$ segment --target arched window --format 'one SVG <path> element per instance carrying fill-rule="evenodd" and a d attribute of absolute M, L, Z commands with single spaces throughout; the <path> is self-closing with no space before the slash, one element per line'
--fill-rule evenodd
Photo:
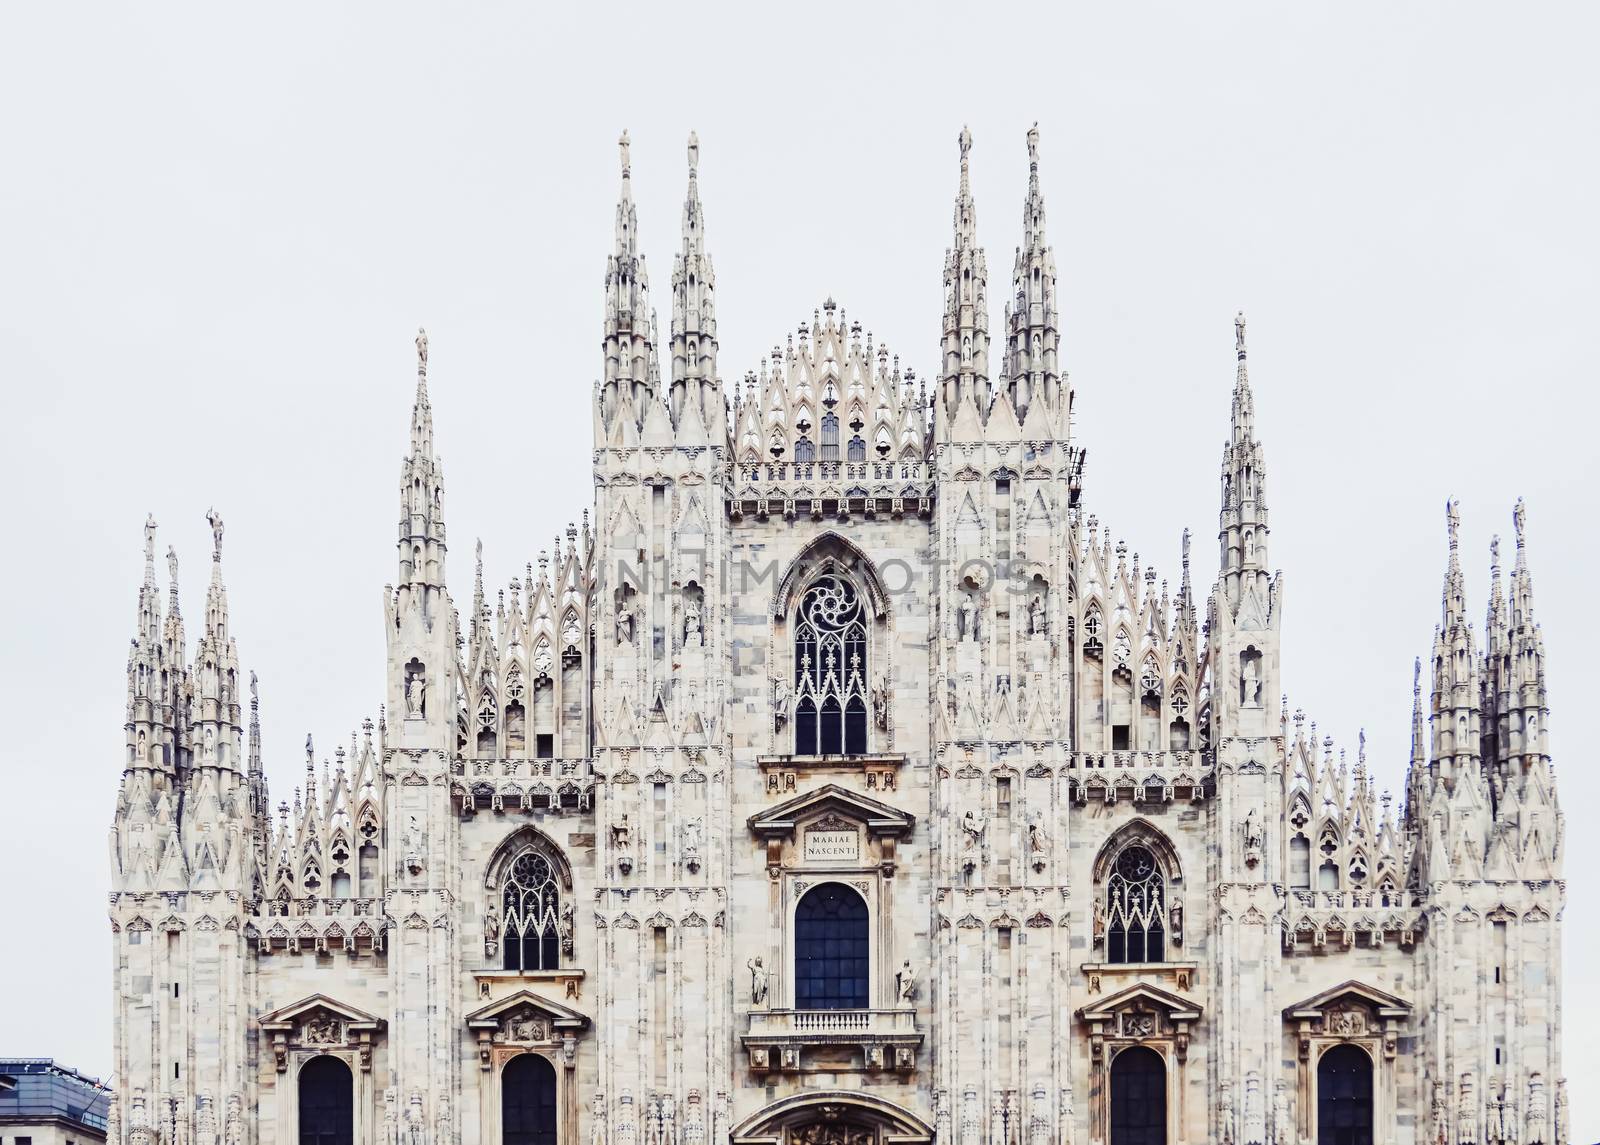
<path fill-rule="evenodd" d="M 1317 1069 L 1317 1145 L 1371 1145 L 1373 1137 L 1372 1061 L 1360 1047 L 1346 1044 L 1333 1047 L 1322 1055 Z"/>
<path fill-rule="evenodd" d="M 353 1145 L 353 1078 L 349 1067 L 343 1060 L 327 1055 L 320 1055 L 313 1058 L 302 1067 L 298 1075 L 299 1145 Z"/>
<path fill-rule="evenodd" d="M 867 905 L 860 894 L 840 883 L 824 883 L 807 891 L 798 904 L 795 917 L 795 1008 L 800 1009 L 844 1010 L 868 1008 L 869 922 Z"/>
<path fill-rule="evenodd" d="M 1166 1077 L 1165 1064 L 1159 1054 L 1146 1047 L 1134 1046 L 1123 1050 L 1113 1059 L 1111 1068 L 1110 1123 L 1110 1145 L 1166 1145 Z"/>
<path fill-rule="evenodd" d="M 847 461 L 852 462 L 864 462 L 866 458 L 866 443 L 860 435 L 856 434 L 849 440 L 847 448 Z"/>
<path fill-rule="evenodd" d="M 1309 891 L 1311 887 L 1310 842 L 1303 834 L 1297 834 L 1289 841 L 1289 868 L 1291 889 Z"/>
<path fill-rule="evenodd" d="M 795 443 L 794 460 L 798 463 L 808 463 L 815 460 L 815 448 L 813 442 L 808 437 L 799 437 Z"/>
<path fill-rule="evenodd" d="M 837 416 L 831 412 L 824 415 L 821 422 L 821 461 L 826 462 L 835 462 L 839 460 L 839 422 Z"/>
<path fill-rule="evenodd" d="M 510 1059 L 503 1068 L 501 1076 L 501 1101 L 502 1145 L 557 1145 L 556 1105 L 556 1073 L 549 1060 L 538 1054 L 524 1053 Z"/>
<path fill-rule="evenodd" d="M 560 888 L 549 857 L 530 847 L 514 860 L 505 879 L 502 916 L 502 945 L 505 968 L 509 970 L 541 970 L 558 968 L 560 940 L 559 934 Z"/>
<path fill-rule="evenodd" d="M 801 755 L 861 755 L 867 752 L 867 634 L 865 609 L 854 585 L 844 576 L 830 572 L 818 578 L 805 593 L 797 611 L 795 627 L 795 753 Z"/>
<path fill-rule="evenodd" d="M 1164 881 L 1155 857 L 1149 849 L 1139 844 L 1130 844 L 1118 854 L 1107 884 L 1106 916 L 1107 958 L 1108 963 L 1132 963 L 1159 962 L 1164 959 L 1166 919 Z"/>

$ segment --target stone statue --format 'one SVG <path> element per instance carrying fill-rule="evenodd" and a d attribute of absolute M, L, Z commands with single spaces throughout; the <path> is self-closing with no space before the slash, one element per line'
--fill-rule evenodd
<path fill-rule="evenodd" d="M 419 662 L 414 661 L 406 667 L 404 679 L 404 698 L 407 718 L 420 718 L 426 715 L 426 683 L 425 670 Z"/>
<path fill-rule="evenodd" d="M 978 639 L 978 612 L 975 600 L 970 593 L 963 593 L 958 607 L 959 635 L 963 641 L 974 641 Z"/>
<path fill-rule="evenodd" d="M 764 967 L 763 960 L 759 955 L 746 962 L 752 976 L 751 999 L 752 1005 L 763 1005 L 768 997 L 769 979 L 769 971 Z"/>
<path fill-rule="evenodd" d="M 419 371 L 425 370 L 428 363 L 428 337 L 424 329 L 419 327 L 415 340 L 419 367 Z"/>
<path fill-rule="evenodd" d="M 167 557 L 167 561 L 169 570 L 169 580 L 175 585 L 178 578 L 178 560 L 175 547 L 169 546 Z"/>
<path fill-rule="evenodd" d="M 692 817 L 684 824 L 683 845 L 683 857 L 686 865 L 693 869 L 699 865 L 703 831 L 702 820 L 698 817 Z"/>
<path fill-rule="evenodd" d="M 1030 598 L 1027 606 L 1029 630 L 1029 635 L 1045 635 L 1045 608 L 1042 594 L 1036 594 Z"/>
<path fill-rule="evenodd" d="M 1094 904 L 1092 927 L 1092 937 L 1095 942 L 1099 942 L 1104 939 L 1106 932 L 1106 910 L 1104 900 L 1097 897 Z"/>
<path fill-rule="evenodd" d="M 789 703 L 791 691 L 788 681 L 782 677 L 773 679 L 774 727 L 775 732 L 781 730 L 787 722 L 789 713 Z"/>
<path fill-rule="evenodd" d="M 613 824 L 611 828 L 612 841 L 613 847 L 619 850 L 631 850 L 631 826 L 628 815 L 625 811 L 617 823 Z"/>
<path fill-rule="evenodd" d="M 1183 945 L 1183 906 L 1181 902 L 1175 902 L 1170 911 L 1170 932 L 1174 945 Z"/>
<path fill-rule="evenodd" d="M 1247 706 L 1261 706 L 1262 684 L 1257 656 L 1246 654 L 1242 657 L 1241 674 L 1241 703 Z"/>
<path fill-rule="evenodd" d="M 888 724 L 888 689 L 886 681 L 881 681 L 873 686 L 871 694 L 871 700 L 875 726 L 882 730 L 887 730 Z"/>
<path fill-rule="evenodd" d="M 573 956 L 575 941 L 575 904 L 569 899 L 562 904 L 558 926 L 558 933 L 563 954 L 568 957 Z"/>
<path fill-rule="evenodd" d="M 1036 121 L 1027 133 L 1027 148 L 1031 166 L 1036 166 L 1039 158 L 1039 133 Z"/>
<path fill-rule="evenodd" d="M 1264 843 L 1264 838 L 1259 810 L 1252 806 L 1247 813 L 1243 826 L 1243 841 L 1246 854 L 1246 861 L 1252 865 L 1259 859 Z"/>
<path fill-rule="evenodd" d="M 618 141 L 622 172 L 624 176 L 628 176 L 630 172 L 630 139 L 625 129 Z"/>
<path fill-rule="evenodd" d="M 212 507 L 206 514 L 206 518 L 212 529 L 214 541 L 214 560 L 220 561 L 224 528 L 223 517 Z"/>
<path fill-rule="evenodd" d="M 986 824 L 982 818 L 969 808 L 963 815 L 960 821 L 961 829 L 963 833 L 963 850 L 974 850 L 980 845 Z"/>
<path fill-rule="evenodd" d="M 908 958 L 903 961 L 901 968 L 896 972 L 896 997 L 903 1002 L 909 1002 L 914 999 L 917 985 L 918 973 Z"/>
<path fill-rule="evenodd" d="M 685 624 L 684 647 L 698 648 L 703 646 L 703 628 L 701 608 L 698 602 L 691 597 L 685 602 Z"/>
<path fill-rule="evenodd" d="M 616 639 L 619 646 L 631 646 L 634 641 L 635 618 L 631 606 L 624 600 L 618 603 L 615 622 L 616 630 Z"/>
<path fill-rule="evenodd" d="M 490 959 L 498 957 L 501 929 L 501 920 L 497 905 L 492 900 L 486 910 L 484 925 L 484 938 L 485 956 Z"/>

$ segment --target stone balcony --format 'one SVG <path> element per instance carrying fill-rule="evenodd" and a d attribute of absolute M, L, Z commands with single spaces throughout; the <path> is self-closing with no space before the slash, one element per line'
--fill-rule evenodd
<path fill-rule="evenodd" d="M 812 1069 L 831 1071 L 847 1070 L 911 1072 L 915 1069 L 917 1052 L 925 1035 L 917 1028 L 914 1008 L 822 1010 L 808 1009 L 751 1010 L 749 1031 L 742 1037 L 752 1072 L 759 1076 Z"/>
<path fill-rule="evenodd" d="M 596 779 L 589 759 L 585 758 L 459 758 L 451 761 L 452 796 L 465 816 L 480 810 L 503 812 L 507 810 L 570 812 L 586 812 L 591 810 Z"/>
<path fill-rule="evenodd" d="M 1120 800 L 1153 803 L 1181 799 L 1199 803 L 1214 790 L 1214 755 L 1209 752 L 1191 750 L 1156 752 L 1134 751 L 1072 752 L 1062 773 L 1071 781 L 1074 801 L 1081 805 L 1091 802 L 1115 803 Z"/>
<path fill-rule="evenodd" d="M 1291 890 L 1288 895 L 1287 919 L 1282 938 L 1285 953 L 1314 954 L 1353 947 L 1359 943 L 1374 948 L 1395 940 L 1404 950 L 1412 947 L 1425 924 L 1424 899 L 1406 890 L 1387 892 L 1374 890 L 1333 892 L 1302 890 Z"/>
<path fill-rule="evenodd" d="M 761 520 L 778 515 L 789 521 L 799 517 L 848 519 L 852 516 L 897 518 L 908 515 L 929 516 L 935 494 L 931 468 L 926 462 L 881 460 L 859 461 L 767 461 L 734 465 L 729 481 L 728 511 L 735 520 L 749 514 Z"/>

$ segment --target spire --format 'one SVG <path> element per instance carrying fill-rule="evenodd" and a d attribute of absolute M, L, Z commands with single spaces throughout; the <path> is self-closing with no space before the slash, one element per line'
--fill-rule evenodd
<path fill-rule="evenodd" d="M 400 586 L 442 587 L 444 583 L 445 533 L 442 511 L 442 466 L 434 453 L 433 423 L 427 385 L 429 346 L 426 331 L 419 328 L 415 341 L 417 352 L 417 387 L 411 418 L 410 449 L 403 462 L 400 486 L 401 511 L 398 548 Z"/>
<path fill-rule="evenodd" d="M 164 641 L 161 593 L 156 581 L 155 554 L 157 523 L 153 515 L 148 515 L 144 527 L 144 573 L 138 596 L 135 633 L 130 645 L 126 705 L 127 768 L 159 767 L 164 758 L 164 747 L 171 742 L 169 723 L 176 681 L 182 670 L 181 661 L 175 667 L 168 662 Z"/>
<path fill-rule="evenodd" d="M 1512 580 L 1510 630 L 1507 650 L 1510 666 L 1507 703 L 1510 714 L 1509 755 L 1521 758 L 1523 768 L 1533 767 L 1534 761 L 1548 756 L 1545 733 L 1548 717 L 1544 649 L 1541 631 L 1534 618 L 1532 577 L 1528 562 L 1526 539 L 1526 513 L 1524 503 L 1519 497 L 1514 510 L 1513 520 L 1516 537 L 1516 554 Z"/>
<path fill-rule="evenodd" d="M 1253 399 L 1247 372 L 1246 319 L 1241 311 L 1235 319 L 1237 370 L 1232 402 L 1230 439 L 1224 450 L 1221 475 L 1222 487 L 1219 536 L 1221 547 L 1222 579 L 1229 605 L 1237 608 L 1247 590 L 1269 580 L 1268 542 L 1270 533 L 1264 486 L 1265 473 L 1264 450 L 1254 436 Z"/>
<path fill-rule="evenodd" d="M 975 203 L 970 190 L 969 161 L 973 137 L 964 126 L 958 138 L 960 153 L 960 181 L 954 209 L 953 244 L 946 252 L 944 271 L 945 307 L 943 330 L 944 371 L 941 380 L 942 405 L 946 418 L 952 418 L 963 393 L 973 394 L 982 410 L 987 410 L 991 397 L 988 375 L 988 340 L 987 271 L 985 251 L 977 243 Z"/>
<path fill-rule="evenodd" d="M 195 765 L 238 769 L 241 762 L 241 712 L 237 691 L 239 672 L 236 646 L 230 633 L 227 599 L 222 574 L 223 517 L 212 507 L 205 516 L 213 535 L 213 561 L 207 595 L 204 627 L 196 648 L 192 673 L 195 725 L 191 730 L 192 759 Z"/>
<path fill-rule="evenodd" d="M 1045 236 L 1045 208 L 1039 180 L 1039 135 L 1037 123 L 1028 131 L 1029 183 L 1023 212 L 1024 242 L 1017 250 L 1014 268 L 1013 296 L 1009 309 L 1009 338 L 1007 352 L 1008 393 L 1022 419 L 1035 399 L 1045 401 L 1047 410 L 1059 410 L 1061 381 L 1058 362 L 1058 321 L 1056 305 L 1056 266 Z"/>
<path fill-rule="evenodd" d="M 1442 619 L 1435 638 L 1433 687 L 1434 755 L 1441 777 L 1452 781 L 1461 766 L 1477 761 L 1481 748 L 1479 714 L 1480 693 L 1474 632 L 1466 614 L 1464 581 L 1459 554 L 1460 504 L 1452 499 L 1446 505 L 1448 556 L 1442 596 Z"/>
<path fill-rule="evenodd" d="M 717 432 L 722 404 L 716 357 L 715 278 L 710 257 L 705 248 L 705 219 L 698 188 L 699 143 L 697 135 L 691 132 L 687 145 L 689 175 L 682 222 L 682 250 L 675 256 L 673 270 L 673 307 L 671 337 L 672 410 L 675 422 L 681 418 L 686 401 L 697 404 L 712 441 L 721 444 L 726 431 Z"/>
<path fill-rule="evenodd" d="M 638 215 L 631 194 L 630 140 L 625 130 L 619 140 L 621 187 L 616 212 L 614 252 L 608 257 L 605 279 L 606 290 L 604 336 L 605 365 L 603 415 L 609 425 L 623 410 L 639 424 L 654 361 L 653 322 L 648 293 L 648 279 L 644 258 L 637 248 Z"/>

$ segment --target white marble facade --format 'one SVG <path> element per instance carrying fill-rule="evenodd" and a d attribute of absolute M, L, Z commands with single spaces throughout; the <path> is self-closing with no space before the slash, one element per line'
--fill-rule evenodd
<path fill-rule="evenodd" d="M 537 1142 L 541 1145 L 983 1145 L 1356 1142 L 1543 1145 L 1566 1140 L 1559 1018 L 1562 827 L 1546 743 L 1544 666 L 1519 502 L 1510 578 L 1496 570 L 1485 626 L 1467 620 L 1452 503 L 1442 620 L 1433 656 L 1419 664 L 1412 757 L 1401 807 L 1375 795 L 1363 747 L 1340 749 L 1279 697 L 1283 580 L 1270 563 L 1265 459 L 1254 416 L 1242 315 L 1221 488 L 1218 579 L 1197 598 L 1188 555 L 1169 583 L 1092 514 L 1063 363 L 1035 131 L 1023 233 L 993 355 L 965 131 L 937 371 L 919 378 L 830 300 L 736 385 L 723 386 L 693 139 L 667 345 L 658 343 L 623 140 L 623 182 L 604 295 L 604 375 L 594 394 L 593 512 L 498 592 L 484 589 L 482 553 L 464 613 L 448 589 L 441 471 L 434 449 L 424 334 L 401 489 L 397 581 L 384 589 L 388 659 L 383 714 L 334 747 L 307 742 L 304 787 L 274 809 L 262 773 L 255 677 L 244 677 L 228 623 L 219 515 L 204 624 L 191 645 L 176 603 L 157 587 L 152 519 L 129 670 L 126 760 L 111 839 L 118 1145 Z"/>

